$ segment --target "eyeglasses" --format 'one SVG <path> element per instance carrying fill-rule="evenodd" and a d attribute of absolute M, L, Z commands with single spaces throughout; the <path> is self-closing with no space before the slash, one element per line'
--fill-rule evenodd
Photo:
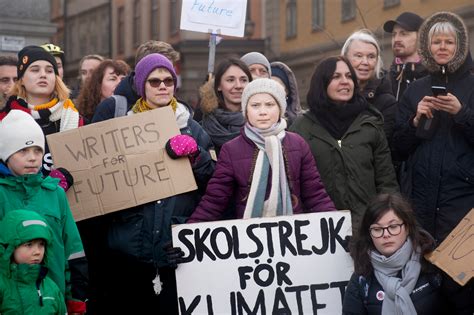
<path fill-rule="evenodd" d="M 392 236 L 400 235 L 401 231 L 401 227 L 405 224 L 403 223 L 400 224 L 392 224 L 386 227 L 374 227 L 369 229 L 370 233 L 373 238 L 378 238 L 383 237 L 385 230 Z"/>
<path fill-rule="evenodd" d="M 170 87 L 174 85 L 174 82 L 173 78 L 169 77 L 163 80 L 156 78 L 151 79 L 147 80 L 151 87 L 156 88 L 160 86 L 163 82 L 166 87 Z"/>

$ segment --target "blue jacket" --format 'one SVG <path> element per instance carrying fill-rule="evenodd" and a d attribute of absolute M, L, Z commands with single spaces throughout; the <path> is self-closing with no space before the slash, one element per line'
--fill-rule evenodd
<path fill-rule="evenodd" d="M 135 73 L 133 71 L 123 79 L 115 89 L 114 94 L 117 95 L 125 96 L 127 100 L 129 110 L 132 107 L 140 97 L 135 90 L 134 85 L 134 77 Z M 93 123 L 103 121 L 114 118 L 115 114 L 115 100 L 113 97 L 109 97 L 104 100 L 98 104 L 91 122 Z"/>

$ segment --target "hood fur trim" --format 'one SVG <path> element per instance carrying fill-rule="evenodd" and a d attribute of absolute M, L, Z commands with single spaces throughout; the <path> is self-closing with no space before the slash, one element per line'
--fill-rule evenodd
<path fill-rule="evenodd" d="M 276 61 L 271 63 L 271 67 L 278 68 L 284 71 L 288 78 L 290 89 L 289 93 L 292 97 L 292 103 L 288 105 L 287 111 L 290 116 L 291 120 L 301 113 L 301 109 L 299 93 L 296 78 L 292 70 L 285 64 L 282 62 Z"/>
<path fill-rule="evenodd" d="M 448 73 L 453 73 L 460 68 L 466 59 L 468 52 L 469 46 L 467 29 L 462 19 L 456 14 L 449 12 L 438 12 L 427 18 L 420 28 L 419 33 L 419 52 L 423 64 L 430 73 L 435 73 L 440 71 L 440 66 L 435 61 L 430 51 L 430 44 L 428 38 L 429 31 L 433 25 L 439 22 L 448 22 L 452 24 L 457 31 L 457 49 L 452 60 L 448 62 L 447 67 Z"/>
<path fill-rule="evenodd" d="M 199 88 L 199 92 L 201 100 L 200 104 L 201 110 L 204 114 L 208 114 L 212 112 L 216 109 L 218 108 L 218 99 L 215 93 L 214 88 L 214 78 L 205 83 Z"/>

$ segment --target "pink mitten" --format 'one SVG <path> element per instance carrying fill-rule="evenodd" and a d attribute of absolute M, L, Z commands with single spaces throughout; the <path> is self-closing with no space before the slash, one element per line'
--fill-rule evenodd
<path fill-rule="evenodd" d="M 63 191 L 67 191 L 73 184 L 74 180 L 70 172 L 63 168 L 57 168 L 59 169 L 54 169 L 50 172 L 49 176 L 55 178 L 57 178 L 61 181 L 57 184 L 65 190 Z"/>
<path fill-rule="evenodd" d="M 166 144 L 166 150 L 168 154 L 171 158 L 176 159 L 180 157 L 187 156 L 193 158 L 199 153 L 198 146 L 194 138 L 188 135 L 176 135 L 168 140 Z"/>

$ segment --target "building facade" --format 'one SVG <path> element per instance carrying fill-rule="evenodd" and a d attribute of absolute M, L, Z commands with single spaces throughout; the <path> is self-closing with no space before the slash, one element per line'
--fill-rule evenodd
<path fill-rule="evenodd" d="M 351 33 L 359 29 L 366 28 L 374 32 L 381 44 L 382 54 L 386 69 L 391 64 L 393 57 L 391 49 L 391 35 L 383 31 L 383 24 L 388 20 L 394 19 L 403 12 L 408 11 L 414 12 L 423 17 L 427 17 L 437 11 L 450 11 L 459 14 L 464 20 L 469 29 L 471 50 L 474 48 L 474 6 L 471 0 L 452 0 L 448 2 L 441 0 L 343 0 L 338 1 L 324 0 L 281 0 L 277 1 L 266 1 L 266 11 L 272 15 L 267 21 L 268 36 L 271 44 L 267 53 L 268 57 L 273 60 L 277 59 L 288 64 L 293 70 L 297 79 L 302 103 L 306 103 L 306 94 L 309 88 L 311 76 L 316 65 L 323 57 L 339 54 L 346 39 Z"/>
<path fill-rule="evenodd" d="M 25 46 L 32 45 L 40 45 L 49 42 L 50 38 L 56 33 L 56 24 L 51 22 L 50 15 L 50 0 L 0 0 L 0 55 L 14 55 Z"/>
<path fill-rule="evenodd" d="M 382 27 L 385 21 L 396 18 L 403 11 L 413 11 L 424 18 L 438 11 L 448 10 L 460 14 L 465 20 L 470 30 L 471 40 L 474 35 L 474 6 L 471 0 L 452 0 L 448 3 L 442 0 L 248 0 L 245 34 L 244 38 L 224 36 L 216 51 L 216 66 L 223 57 L 231 55 L 240 56 L 250 51 L 258 51 L 264 53 L 270 61 L 278 60 L 286 63 L 292 68 L 298 81 L 303 106 L 313 70 L 318 61 L 329 55 L 339 54 L 345 40 L 353 31 L 363 28 L 367 28 L 374 32 L 381 42 L 385 64 L 389 65 L 393 57 L 390 48 L 391 35 L 383 32 Z M 209 34 L 180 30 L 180 17 L 182 0 L 51 0 L 52 21 L 58 25 L 58 31 L 52 40 L 64 46 L 66 53 L 66 81 L 70 82 L 77 76 L 79 59 L 86 54 L 99 54 L 111 58 L 122 59 L 134 66 L 136 48 L 142 43 L 151 39 L 169 42 L 177 50 L 181 53 L 181 60 L 176 66 L 181 79 L 179 97 L 193 106 L 197 101 L 198 89 L 206 77 L 207 73 Z M 472 39 L 470 48 L 474 48 Z"/>

